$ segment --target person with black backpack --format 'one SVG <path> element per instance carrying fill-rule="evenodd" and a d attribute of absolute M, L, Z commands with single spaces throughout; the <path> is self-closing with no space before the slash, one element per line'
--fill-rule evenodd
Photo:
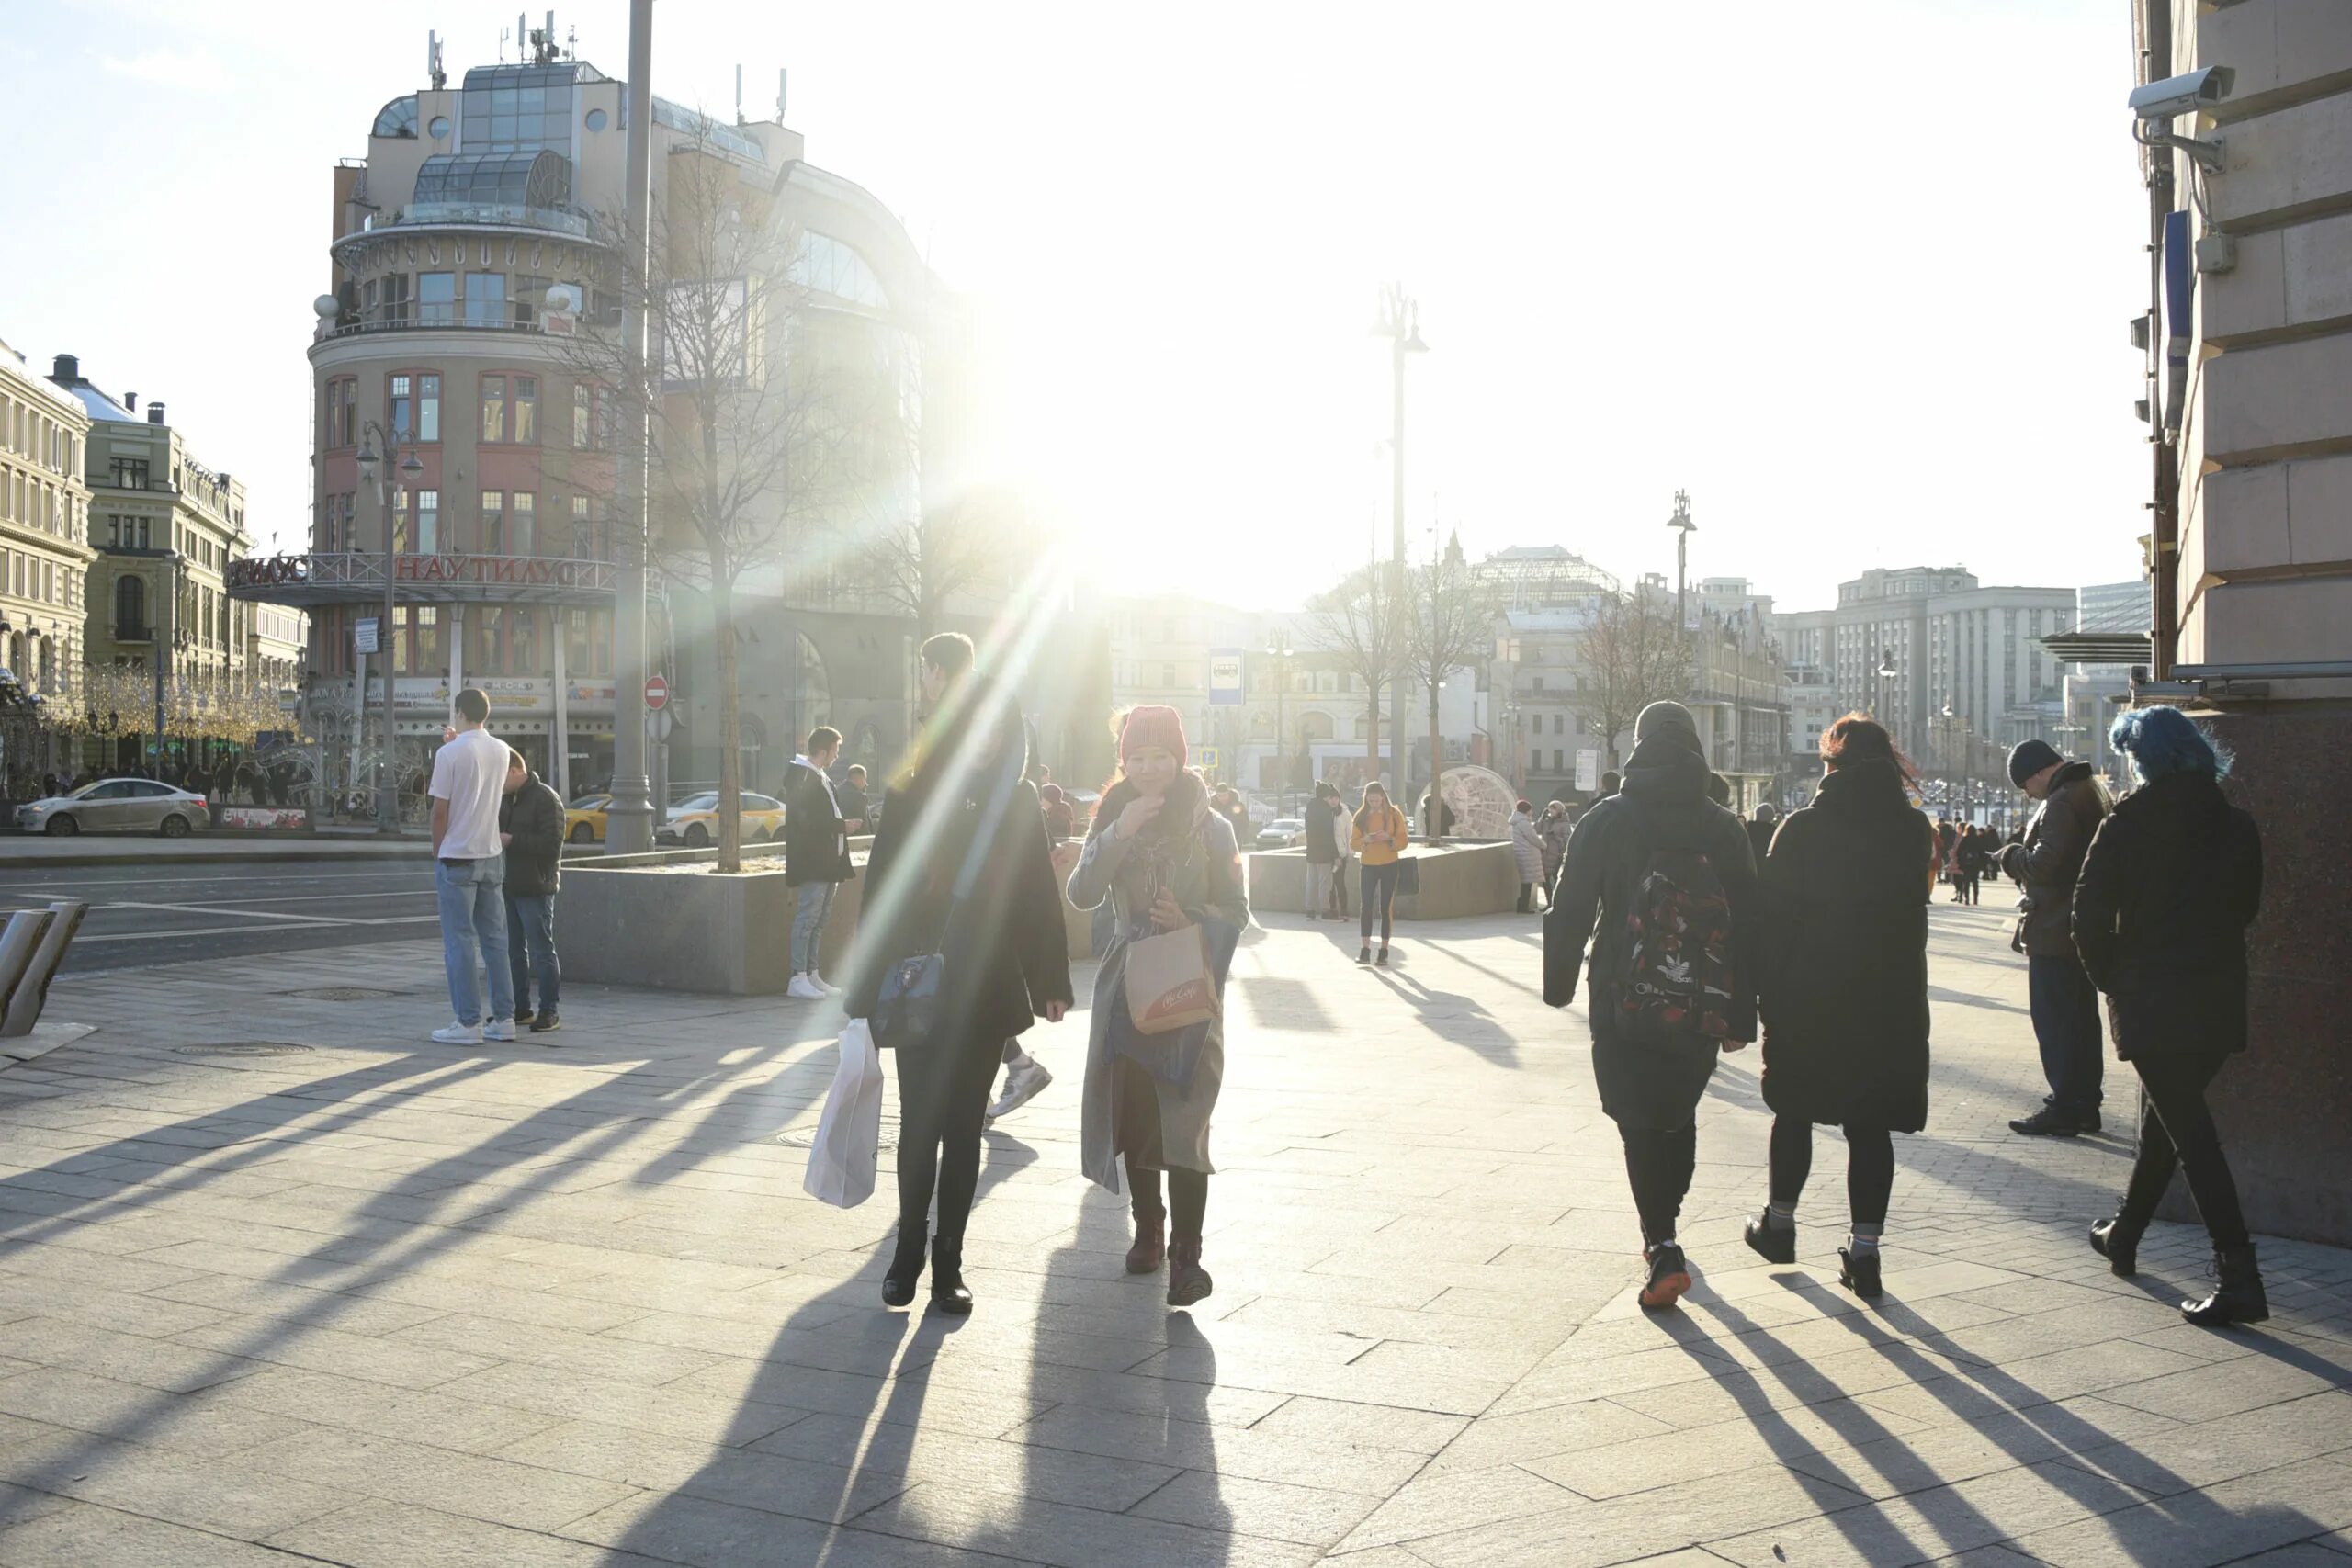
<path fill-rule="evenodd" d="M 1839 1125 L 1848 1145 L 1849 1239 L 1840 1252 L 1840 1282 L 1867 1300 L 1882 1294 L 1880 1250 L 1895 1169 L 1892 1132 L 1917 1133 L 1926 1122 L 1929 1069 L 1926 893 L 1932 888 L 1944 851 L 1937 829 L 1909 798 L 1914 772 L 1881 724 L 1851 713 L 1825 730 L 1819 749 L 1826 773 L 1810 806 L 1791 815 L 1779 829 L 1759 874 L 1765 930 L 1758 981 L 1763 1033 L 1762 1093 L 1775 1118 L 1770 1135 L 1768 1205 L 1745 1229 L 1747 1245 L 1771 1263 L 1792 1263 L 1796 1256 L 1795 1210 L 1811 1168 L 1814 1125 Z"/>
<path fill-rule="evenodd" d="M 1740 1049 L 1756 1036 L 1757 881 L 1747 833 L 1735 814 L 1710 800 L 1710 775 L 1692 716 L 1682 705 L 1667 700 L 1643 709 L 1621 790 L 1595 804 L 1577 825 L 1544 925 L 1544 1001 L 1556 1009 L 1573 1002 L 1590 943 L 1588 998 L 1596 1077 L 1603 1109 L 1619 1127 L 1649 1268 L 1639 1299 L 1647 1309 L 1671 1307 L 1690 1286 L 1687 1263 L 1676 1235 L 1679 1211 L 1695 1169 L 1697 1108 L 1721 1052 Z"/>

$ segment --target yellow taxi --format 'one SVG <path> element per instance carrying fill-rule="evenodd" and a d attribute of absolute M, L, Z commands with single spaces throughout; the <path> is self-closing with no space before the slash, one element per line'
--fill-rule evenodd
<path fill-rule="evenodd" d="M 671 807 L 667 821 L 656 830 L 656 841 L 701 849 L 716 840 L 718 821 L 718 792 L 705 791 L 684 797 Z M 741 794 L 739 830 L 742 843 L 767 842 L 783 837 L 786 810 L 783 803 L 772 797 L 746 791 Z"/>
<path fill-rule="evenodd" d="M 609 793 L 593 793 L 576 798 L 566 806 L 566 837 L 568 841 L 577 844 L 604 842 L 606 833 L 606 813 L 611 798 Z"/>

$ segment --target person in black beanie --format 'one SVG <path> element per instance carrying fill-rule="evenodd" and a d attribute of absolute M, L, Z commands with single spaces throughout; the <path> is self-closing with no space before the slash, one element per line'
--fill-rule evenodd
<path fill-rule="evenodd" d="M 2007 764 L 2014 784 L 2040 804 L 2019 843 L 2007 847 L 2000 858 L 2001 869 L 2020 886 L 2019 914 L 2011 946 L 2028 957 L 2029 1005 L 2051 1094 L 2037 1112 L 2010 1121 L 2011 1131 L 2029 1135 L 2069 1136 L 2099 1131 L 2103 1049 L 2098 995 L 2078 954 L 2070 921 L 2075 884 L 2093 836 L 2111 807 L 2109 795 L 2087 761 L 2067 761 L 2048 742 L 2032 738 L 2013 749 Z"/>

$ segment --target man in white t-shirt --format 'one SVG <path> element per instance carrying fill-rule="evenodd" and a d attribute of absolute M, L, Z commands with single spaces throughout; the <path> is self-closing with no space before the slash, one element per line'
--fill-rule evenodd
<path fill-rule="evenodd" d="M 484 730 L 489 710 L 488 696 L 479 689 L 466 688 L 455 699 L 455 729 L 435 757 L 430 787 L 436 895 L 454 1022 L 431 1035 L 436 1043 L 465 1045 L 514 1039 L 514 998 L 503 886 L 503 840 L 498 820 L 511 750 Z M 490 1002 L 485 1024 L 477 966 L 487 971 Z"/>

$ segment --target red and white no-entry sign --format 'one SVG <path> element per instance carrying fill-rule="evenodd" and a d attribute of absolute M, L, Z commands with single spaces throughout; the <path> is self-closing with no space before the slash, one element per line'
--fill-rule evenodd
<path fill-rule="evenodd" d="M 669 698 L 669 683 L 664 676 L 658 673 L 649 676 L 645 682 L 643 695 L 645 707 L 650 711 L 658 711 L 664 707 Z"/>

